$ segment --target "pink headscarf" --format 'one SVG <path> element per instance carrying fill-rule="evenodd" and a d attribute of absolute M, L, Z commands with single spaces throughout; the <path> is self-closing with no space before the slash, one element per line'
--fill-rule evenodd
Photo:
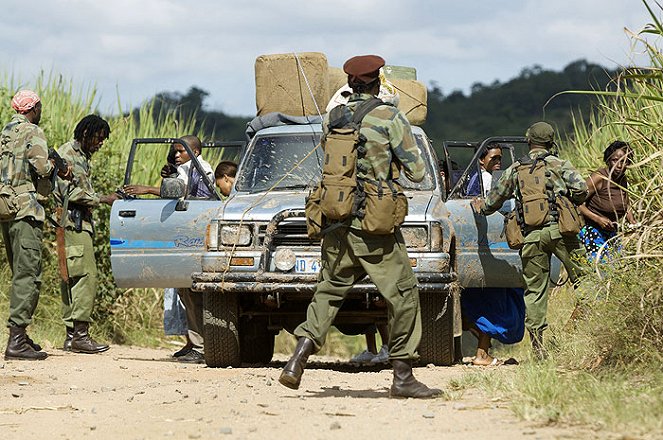
<path fill-rule="evenodd" d="M 30 90 L 25 89 L 18 91 L 11 101 L 12 108 L 18 112 L 23 114 L 29 112 L 40 100 L 39 96 L 35 92 Z"/>

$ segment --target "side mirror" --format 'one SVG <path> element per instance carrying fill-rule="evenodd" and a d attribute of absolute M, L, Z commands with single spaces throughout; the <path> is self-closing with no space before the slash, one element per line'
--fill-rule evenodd
<path fill-rule="evenodd" d="M 176 178 L 163 178 L 161 183 L 160 190 L 160 197 L 166 199 L 179 199 L 185 197 L 186 193 L 186 186 L 185 182 L 180 179 Z"/>

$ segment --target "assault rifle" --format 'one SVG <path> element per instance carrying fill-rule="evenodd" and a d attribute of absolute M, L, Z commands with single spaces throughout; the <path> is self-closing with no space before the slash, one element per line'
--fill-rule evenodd
<path fill-rule="evenodd" d="M 55 187 L 56 176 L 60 175 L 64 179 L 71 180 L 72 176 L 67 176 L 67 173 L 69 166 L 66 160 L 61 157 L 55 149 L 49 149 L 48 154 L 48 159 L 53 161 L 55 167 L 51 177 L 51 188 L 54 189 Z"/>

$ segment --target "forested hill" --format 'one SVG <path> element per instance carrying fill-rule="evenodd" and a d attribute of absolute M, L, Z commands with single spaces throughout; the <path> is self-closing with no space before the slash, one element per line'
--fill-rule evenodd
<path fill-rule="evenodd" d="M 428 135 L 436 142 L 443 140 L 480 140 L 486 137 L 496 135 L 522 135 L 531 123 L 541 120 L 546 120 L 563 132 L 572 130 L 572 111 L 586 118 L 590 115 L 590 107 L 597 100 L 586 95 L 564 94 L 549 100 L 559 92 L 573 90 L 604 90 L 618 71 L 610 71 L 599 65 L 589 63 L 584 60 L 578 60 L 568 65 L 560 72 L 545 70 L 538 66 L 523 69 L 519 76 L 504 83 L 497 82 L 487 85 L 478 83 L 472 86 L 470 94 L 466 95 L 459 91 L 454 91 L 447 95 L 437 87 L 429 88 L 427 121 L 423 126 Z"/>
<path fill-rule="evenodd" d="M 462 91 L 453 91 L 445 95 L 441 89 L 433 85 L 428 94 L 428 118 L 423 127 L 437 145 L 443 140 L 480 140 L 491 135 L 522 135 L 531 123 L 544 118 L 562 131 L 571 129 L 571 110 L 586 117 L 590 114 L 590 106 L 594 101 L 591 97 L 580 95 L 562 95 L 552 99 L 544 109 L 544 105 L 558 92 L 570 90 L 604 90 L 616 72 L 580 59 L 568 65 L 560 72 L 545 70 L 538 66 L 523 69 L 519 76 L 503 83 L 497 81 L 489 85 L 475 84 L 467 96 Z M 244 140 L 244 130 L 251 116 L 231 116 L 219 111 L 205 110 L 204 105 L 208 92 L 193 85 L 185 94 L 166 92 L 160 93 L 153 98 L 156 112 L 175 110 L 184 118 L 195 117 L 197 124 L 209 138 L 224 140 Z"/>

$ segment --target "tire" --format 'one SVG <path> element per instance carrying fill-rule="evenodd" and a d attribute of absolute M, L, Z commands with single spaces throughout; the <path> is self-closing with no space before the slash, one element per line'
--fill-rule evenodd
<path fill-rule="evenodd" d="M 240 351 L 239 314 L 238 293 L 203 292 L 203 330 L 205 362 L 210 367 L 238 367 L 241 362 Z"/>
<path fill-rule="evenodd" d="M 454 347 L 453 316 L 453 299 L 451 293 L 420 293 L 420 303 L 422 322 L 422 335 L 418 351 L 420 358 L 420 363 L 425 365 L 429 364 L 449 366 L 453 363 L 455 355 Z"/>
<path fill-rule="evenodd" d="M 271 360 L 273 356 L 275 335 L 268 330 L 268 322 L 266 319 L 243 317 L 240 321 L 240 346 L 241 360 L 243 363 L 256 364 L 268 364 Z"/>

